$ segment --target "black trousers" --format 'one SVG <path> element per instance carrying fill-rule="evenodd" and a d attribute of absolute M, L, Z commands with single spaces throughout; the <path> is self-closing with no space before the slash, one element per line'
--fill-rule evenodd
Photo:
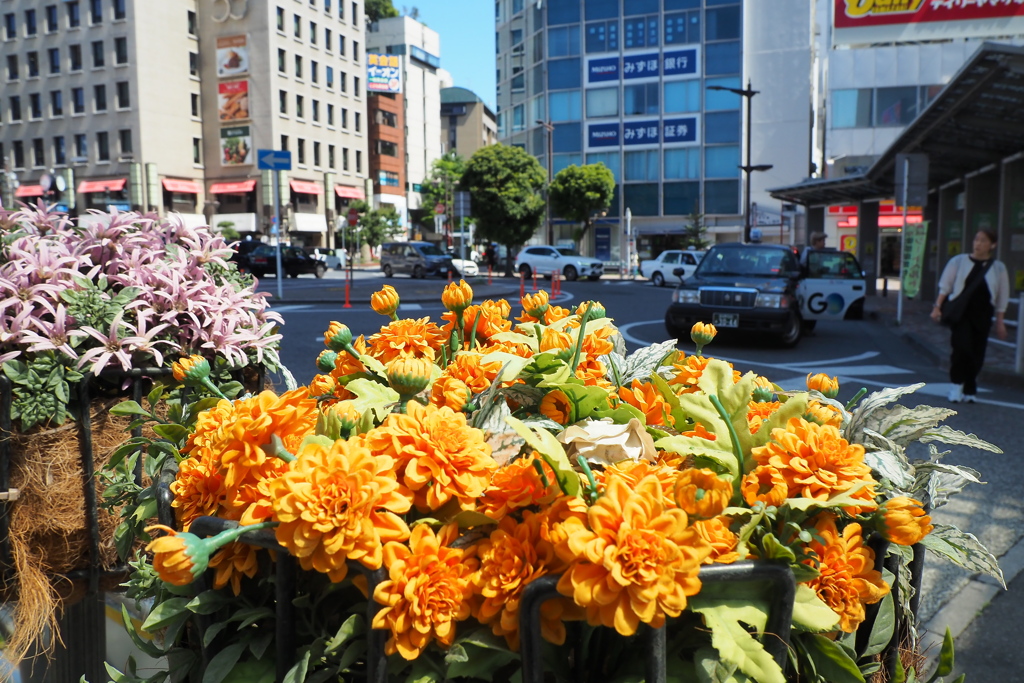
<path fill-rule="evenodd" d="M 983 366 L 987 343 L 991 327 L 991 316 L 969 315 L 951 328 L 951 343 L 952 347 L 950 377 L 952 383 L 963 385 L 964 395 L 975 395 L 977 391 L 976 379 Z"/>

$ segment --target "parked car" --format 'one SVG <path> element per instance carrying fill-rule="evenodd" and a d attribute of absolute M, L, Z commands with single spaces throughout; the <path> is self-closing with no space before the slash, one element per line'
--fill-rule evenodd
<path fill-rule="evenodd" d="M 603 273 L 604 263 L 598 259 L 582 256 L 573 247 L 542 245 L 527 246 L 516 256 L 515 269 L 526 278 L 532 277 L 534 273 L 550 278 L 556 272 L 562 274 L 566 280 L 573 281 L 582 276 L 592 280 L 598 280 Z"/>
<path fill-rule="evenodd" d="M 295 279 L 302 274 L 312 274 L 318 279 L 323 277 L 327 270 L 327 266 L 324 262 L 309 255 L 302 248 L 291 246 L 281 246 L 281 253 L 282 268 L 285 274 Z M 248 268 L 255 277 L 263 277 L 267 274 L 277 273 L 277 247 L 273 245 L 263 244 L 251 251 L 248 258 Z"/>
<path fill-rule="evenodd" d="M 862 318 L 865 292 L 864 274 L 852 253 L 833 250 L 814 250 L 808 253 L 807 268 L 801 269 L 797 255 L 791 247 L 780 245 L 734 243 L 716 245 L 710 249 L 693 274 L 681 282 L 675 291 L 665 317 L 665 324 L 669 335 L 678 339 L 686 337 L 695 322 L 713 323 L 721 332 L 737 331 L 757 335 L 770 334 L 787 346 L 796 346 L 805 330 L 810 329 L 821 319 L 841 320 Z"/>
<path fill-rule="evenodd" d="M 386 277 L 390 278 L 397 273 L 406 273 L 415 278 L 421 278 L 429 276 L 436 276 L 447 277 L 448 273 L 454 268 L 451 257 L 434 244 L 428 242 L 414 241 L 407 242 L 392 242 L 381 245 L 380 254 L 380 267 Z"/>
<path fill-rule="evenodd" d="M 479 267 L 477 263 L 470 259 L 460 259 L 457 252 L 449 252 L 456 276 L 465 277 L 474 277 L 479 275 Z"/>
<path fill-rule="evenodd" d="M 665 250 L 654 259 L 640 261 L 640 274 L 650 280 L 654 286 L 660 287 L 665 285 L 668 278 L 672 278 L 673 282 L 680 281 L 693 274 L 706 252 L 693 250 Z M 681 268 L 683 272 L 678 276 L 674 275 L 674 271 Z"/>
<path fill-rule="evenodd" d="M 305 247 L 306 253 L 312 257 L 325 263 L 328 268 L 340 270 L 345 266 L 341 258 L 336 253 L 337 250 L 333 250 L 321 247 Z"/>
<path fill-rule="evenodd" d="M 239 242 L 234 245 L 234 252 L 228 260 L 235 263 L 239 271 L 246 272 L 251 272 L 249 258 L 252 252 L 257 248 L 265 244 L 257 240 L 245 240 Z"/>

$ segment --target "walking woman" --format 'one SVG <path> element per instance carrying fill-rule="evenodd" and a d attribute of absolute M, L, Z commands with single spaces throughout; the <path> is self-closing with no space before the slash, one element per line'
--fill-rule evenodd
<path fill-rule="evenodd" d="M 951 326 L 951 356 L 950 379 L 954 386 L 948 397 L 950 403 L 975 402 L 977 389 L 976 379 L 983 366 L 988 337 L 991 329 L 993 313 L 995 317 L 995 332 L 999 339 L 1006 339 L 1007 333 L 1004 318 L 1009 296 L 1009 286 L 1007 270 L 1004 264 L 995 258 L 995 249 L 998 237 L 994 231 L 982 228 L 974 237 L 972 253 L 957 255 L 947 263 L 939 282 L 939 295 L 930 316 L 937 322 L 943 319 L 942 306 L 948 297 L 950 307 L 960 312 L 943 321 Z"/>

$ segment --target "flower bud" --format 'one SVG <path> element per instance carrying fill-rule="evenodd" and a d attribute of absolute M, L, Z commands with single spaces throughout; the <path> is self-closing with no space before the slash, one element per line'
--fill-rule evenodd
<path fill-rule="evenodd" d="M 167 534 L 150 542 L 145 549 L 154 554 L 152 566 L 162 580 L 173 585 L 183 586 L 191 583 L 207 569 L 212 554 L 220 548 L 238 539 L 247 532 L 276 526 L 278 522 L 263 522 L 263 523 L 226 529 L 212 537 L 202 538 L 187 532 L 178 532 L 164 525 L 154 525 L 146 527 L 145 531 L 161 530 Z"/>
<path fill-rule="evenodd" d="M 177 361 L 172 364 L 172 372 L 175 379 L 180 382 L 190 381 L 193 382 L 201 382 L 209 377 L 211 369 L 209 362 L 206 358 L 200 355 L 193 355 L 187 358 L 183 358 Z"/>
<path fill-rule="evenodd" d="M 700 322 L 698 321 L 692 327 L 690 333 L 691 340 L 697 345 L 697 353 L 700 354 L 703 347 L 711 342 L 717 334 L 717 330 L 713 324 Z"/>
<path fill-rule="evenodd" d="M 337 353 L 342 351 L 351 349 L 352 343 L 352 331 L 345 325 L 336 321 L 332 321 L 328 329 L 324 334 L 325 343 L 329 349 Z"/>
<path fill-rule="evenodd" d="M 470 404 L 472 397 L 472 390 L 461 380 L 443 373 L 440 378 L 433 385 L 431 389 L 430 402 L 438 407 L 447 406 L 453 410 L 461 412 Z"/>
<path fill-rule="evenodd" d="M 472 303 L 473 295 L 473 290 L 464 280 L 460 280 L 459 283 L 452 282 L 447 285 L 442 294 L 442 304 L 449 310 L 457 314 L 461 313 L 464 310 Z"/>
<path fill-rule="evenodd" d="M 719 477 L 713 471 L 706 469 L 689 468 L 681 471 L 676 480 L 674 488 L 675 499 L 679 507 L 691 516 L 707 519 L 717 516 L 727 507 L 733 494 L 733 487 L 731 483 Z"/>
<path fill-rule="evenodd" d="M 808 389 L 819 392 L 828 398 L 835 399 L 839 392 L 839 383 L 837 377 L 830 378 L 824 373 L 813 374 L 808 373 L 806 381 Z"/>
<path fill-rule="evenodd" d="M 754 382 L 755 386 L 753 392 L 753 400 L 759 403 L 770 402 L 774 400 L 775 394 L 775 390 L 770 380 L 763 376 L 757 376 Z"/>
<path fill-rule="evenodd" d="M 390 285 L 384 285 L 381 290 L 371 295 L 370 305 L 373 310 L 379 314 L 386 316 L 394 316 L 400 304 L 400 299 L 396 290 Z"/>
<path fill-rule="evenodd" d="M 890 541 L 905 546 L 910 546 L 920 542 L 922 538 L 933 530 L 930 516 L 926 514 L 921 502 L 904 496 L 898 496 L 885 502 L 882 509 L 884 528 L 881 533 Z"/>
<path fill-rule="evenodd" d="M 521 302 L 524 312 L 528 315 L 539 320 L 543 320 L 544 315 L 549 308 L 549 296 L 546 291 L 542 290 L 535 293 L 525 295 L 521 298 Z"/>
<path fill-rule="evenodd" d="M 587 301 L 580 304 L 576 311 L 576 314 L 582 316 L 589 310 L 589 319 L 591 321 L 606 317 L 606 309 L 601 303 L 594 301 Z"/>
<path fill-rule="evenodd" d="M 348 438 L 354 434 L 362 417 L 351 401 L 340 401 L 320 411 L 316 426 L 315 433 L 335 440 Z"/>
<path fill-rule="evenodd" d="M 421 392 L 431 381 L 433 363 L 428 359 L 409 356 L 398 356 L 387 365 L 387 374 L 390 387 L 404 397 L 411 397 Z"/>
<path fill-rule="evenodd" d="M 335 364 L 338 354 L 334 350 L 327 349 L 320 353 L 316 360 L 317 369 L 324 373 L 329 373 L 335 369 Z"/>
<path fill-rule="evenodd" d="M 569 425 L 573 420 L 573 405 L 566 394 L 559 389 L 552 389 L 545 394 L 539 406 L 539 411 L 546 417 L 562 425 Z"/>

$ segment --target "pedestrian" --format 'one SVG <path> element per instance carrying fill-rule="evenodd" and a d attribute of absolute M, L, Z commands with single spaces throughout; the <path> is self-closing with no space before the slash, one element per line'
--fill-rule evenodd
<path fill-rule="evenodd" d="M 496 250 L 493 243 L 489 244 L 485 250 L 485 259 L 487 264 L 489 268 L 494 269 L 496 265 L 497 261 Z"/>
<path fill-rule="evenodd" d="M 812 232 L 810 235 L 810 242 L 809 246 L 805 247 L 801 254 L 800 261 L 801 266 L 806 269 L 808 262 L 808 256 L 810 251 L 824 249 L 827 236 L 825 232 Z"/>
<path fill-rule="evenodd" d="M 939 294 L 931 313 L 931 319 L 951 326 L 951 344 L 950 379 L 953 385 L 947 400 L 954 403 L 966 402 L 974 404 L 977 390 L 976 380 L 984 363 L 985 352 L 994 314 L 996 336 L 1006 340 L 1007 334 L 1004 318 L 1009 296 L 1009 285 L 1006 265 L 994 257 L 998 237 L 995 231 L 981 228 L 974 237 L 972 253 L 956 255 L 947 264 L 939 281 Z M 943 303 L 947 309 L 943 316 Z"/>

